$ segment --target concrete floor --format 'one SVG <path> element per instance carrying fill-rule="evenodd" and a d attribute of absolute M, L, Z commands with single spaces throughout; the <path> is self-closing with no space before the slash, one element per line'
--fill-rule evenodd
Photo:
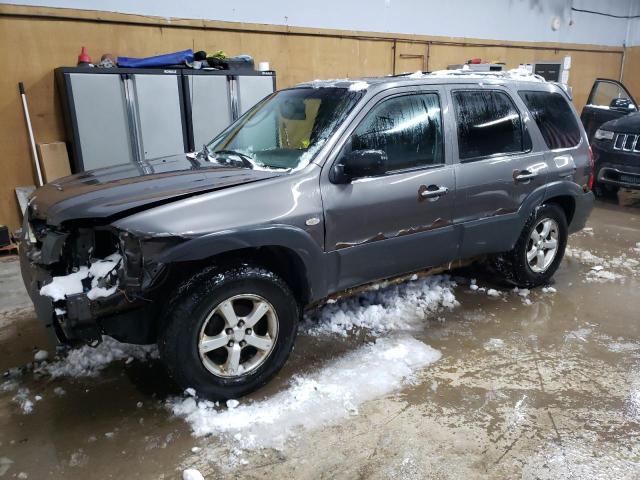
<path fill-rule="evenodd" d="M 136 478 L 180 478 L 183 468 L 196 467 L 208 478 L 514 478 L 640 478 L 640 267 L 630 268 L 611 260 L 606 268 L 621 277 L 607 281 L 589 281 L 594 264 L 587 256 L 575 254 L 564 260 L 554 282 L 558 293 L 531 292 L 529 306 L 522 297 L 500 286 L 504 293 L 496 298 L 474 292 L 462 284 L 454 292 L 461 306 L 432 315 L 411 336 L 443 352 L 440 360 L 419 371 L 413 382 L 400 390 L 362 404 L 357 413 L 327 426 L 299 431 L 280 449 L 238 451 L 232 440 L 219 435 L 195 439 L 188 425 L 168 412 L 162 399 L 176 393 L 157 362 L 115 362 L 94 379 L 52 379 L 26 373 L 17 378 L 18 386 L 0 382 L 0 478 L 59 478 L 71 479 Z M 46 346 L 46 339 L 22 293 L 15 260 L 0 261 L 0 371 L 32 362 L 34 348 Z M 598 202 L 585 232 L 570 237 L 570 246 L 604 258 L 640 259 L 640 213 L 638 196 L 621 195 L 622 205 Z M 273 382 L 245 402 L 258 401 L 286 388 L 291 375 L 308 373 L 366 341 L 366 334 L 343 337 L 301 335 L 289 364 Z M 16 388 L 26 388 L 42 397 L 30 415 L 22 414 L 15 402 Z M 479 271 L 465 271 L 462 275 L 478 277 L 478 285 L 492 285 Z M 54 394 L 55 387 L 63 387 L 65 395 Z"/>

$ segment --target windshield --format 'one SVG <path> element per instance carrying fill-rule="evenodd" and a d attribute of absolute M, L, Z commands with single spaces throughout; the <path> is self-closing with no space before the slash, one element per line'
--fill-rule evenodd
<path fill-rule="evenodd" d="M 351 91 L 346 88 L 322 87 L 324 88 L 301 88 L 279 91 L 258 104 L 241 117 L 217 137 L 207 146 L 208 154 L 218 161 L 228 161 L 223 157 L 232 157 L 241 158 L 244 163 L 257 167 L 296 170 L 308 164 L 344 118 L 363 95 L 365 91 Z"/>

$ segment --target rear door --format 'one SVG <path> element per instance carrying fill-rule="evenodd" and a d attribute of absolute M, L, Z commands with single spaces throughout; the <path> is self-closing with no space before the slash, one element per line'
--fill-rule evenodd
<path fill-rule="evenodd" d="M 497 86 L 486 87 L 476 86 L 468 88 L 455 86 L 449 88 L 457 130 L 457 142 L 453 142 L 457 162 L 455 175 L 457 191 L 454 212 L 454 223 L 462 227 L 463 237 L 460 255 L 462 258 L 510 249 L 514 228 L 519 228 L 518 211 L 525 200 L 537 189 L 545 185 L 548 170 L 543 146 L 533 144 L 529 126 L 530 118 L 522 113 L 523 105 L 508 89 Z"/>
<path fill-rule="evenodd" d="M 608 121 L 621 117 L 638 110 L 637 104 L 629 92 L 623 84 L 615 80 L 609 79 L 597 79 L 594 83 L 587 102 L 582 111 L 581 120 L 587 133 L 589 141 L 591 142 L 593 135 L 600 125 Z"/>

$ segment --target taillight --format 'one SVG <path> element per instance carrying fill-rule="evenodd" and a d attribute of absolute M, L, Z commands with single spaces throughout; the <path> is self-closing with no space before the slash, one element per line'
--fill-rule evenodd
<path fill-rule="evenodd" d="M 587 184 L 588 189 L 590 192 L 593 188 L 593 186 L 595 178 L 595 166 L 594 155 L 591 146 L 589 146 L 588 153 L 590 172 Z"/>

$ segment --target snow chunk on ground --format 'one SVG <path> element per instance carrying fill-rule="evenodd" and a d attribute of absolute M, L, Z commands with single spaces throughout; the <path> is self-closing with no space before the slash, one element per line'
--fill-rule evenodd
<path fill-rule="evenodd" d="M 184 480 L 204 480 L 203 476 L 198 470 L 194 469 L 187 469 L 183 471 L 182 478 Z"/>
<path fill-rule="evenodd" d="M 607 345 L 608 350 L 613 352 L 622 353 L 627 353 L 636 351 L 640 349 L 640 344 L 631 342 L 612 342 Z"/>
<path fill-rule="evenodd" d="M 568 332 L 565 336 L 565 342 L 571 341 L 578 340 L 582 342 L 587 342 L 587 338 L 592 332 L 592 328 L 581 328 L 576 330 Z"/>
<path fill-rule="evenodd" d="M 30 397 L 30 390 L 27 388 L 20 388 L 17 393 L 12 399 L 18 405 L 21 410 L 23 414 L 28 414 L 32 413 L 34 406 L 34 401 Z"/>
<path fill-rule="evenodd" d="M 48 352 L 45 350 L 38 350 L 34 355 L 34 361 L 36 362 L 40 362 L 44 361 L 48 359 Z"/>
<path fill-rule="evenodd" d="M 587 281 L 592 282 L 600 282 L 613 281 L 619 279 L 624 278 L 624 276 L 611 271 L 605 270 L 601 267 L 600 268 L 594 267 L 587 274 Z"/>
<path fill-rule="evenodd" d="M 376 334 L 394 330 L 414 330 L 424 325 L 424 319 L 443 308 L 451 309 L 459 305 L 452 290 L 457 284 L 447 276 L 430 276 L 413 281 L 387 286 L 383 284 L 377 285 L 357 296 L 341 299 L 334 303 L 328 303 L 320 309 L 307 315 L 304 328 L 311 335 L 335 333 L 345 336 L 354 329 L 366 329 Z"/>
<path fill-rule="evenodd" d="M 495 338 L 491 338 L 483 344 L 483 347 L 487 350 L 491 351 L 492 350 L 498 350 L 504 348 L 505 345 L 503 340 L 501 339 Z"/>
<path fill-rule="evenodd" d="M 92 377 L 96 375 L 114 361 L 125 360 L 131 357 L 144 361 L 158 357 L 157 347 L 153 345 L 137 345 L 122 343 L 105 336 L 102 343 L 95 348 L 87 345 L 69 351 L 67 356 L 44 366 L 41 372 L 48 373 L 52 378 L 63 377 Z"/>
<path fill-rule="evenodd" d="M 181 397 L 168 400 L 167 405 L 174 414 L 185 419 L 191 425 L 194 435 L 227 434 L 243 448 L 276 447 L 282 446 L 286 440 L 302 428 L 314 428 L 335 422 L 352 414 L 357 414 L 359 406 L 368 400 L 385 395 L 400 388 L 412 380 L 417 370 L 438 360 L 442 355 L 439 351 L 411 337 L 381 338 L 334 361 L 313 374 L 295 376 L 287 389 L 265 400 L 240 405 L 233 409 L 216 408 L 216 403 L 191 397 Z"/>
<path fill-rule="evenodd" d="M 500 291 L 499 293 L 496 289 L 490 288 L 486 292 L 488 296 L 495 297 L 499 297 L 500 295 Z"/>

